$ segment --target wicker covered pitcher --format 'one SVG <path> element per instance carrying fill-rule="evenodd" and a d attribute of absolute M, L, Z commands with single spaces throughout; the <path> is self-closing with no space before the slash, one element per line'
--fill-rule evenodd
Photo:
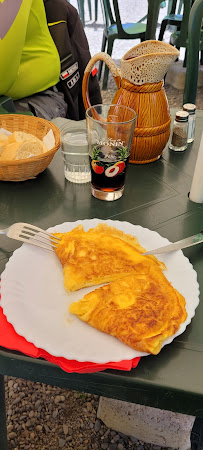
<path fill-rule="evenodd" d="M 137 118 L 131 150 L 130 158 L 130 162 L 140 164 L 154 161 L 159 158 L 169 138 L 171 118 L 167 99 L 164 87 L 164 83 L 163 79 L 170 65 L 179 56 L 179 51 L 170 45 L 161 41 L 149 40 L 141 43 L 134 47 L 123 56 L 121 60 L 121 69 L 118 68 L 110 56 L 103 52 L 96 54 L 89 62 L 85 70 L 82 89 L 83 95 L 83 101 L 86 109 L 91 106 L 88 91 L 88 83 L 89 77 L 96 62 L 100 60 L 104 61 L 109 68 L 115 80 L 118 89 L 112 101 L 112 104 L 126 105 L 134 109 L 137 114 Z"/>

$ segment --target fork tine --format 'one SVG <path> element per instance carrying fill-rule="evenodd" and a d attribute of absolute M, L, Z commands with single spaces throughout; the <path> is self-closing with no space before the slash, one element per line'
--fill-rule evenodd
<path fill-rule="evenodd" d="M 45 234 L 43 237 L 43 233 L 40 232 L 36 233 L 36 231 L 33 232 L 29 230 L 30 231 L 27 231 L 23 229 L 19 235 L 22 236 L 29 237 L 27 238 L 37 237 L 41 237 L 46 242 L 50 242 L 54 244 L 59 244 L 59 240 L 57 240 L 49 234 Z M 42 242 L 44 241 L 42 240 L 41 240 Z"/>
<path fill-rule="evenodd" d="M 24 232 L 23 232 L 19 235 L 19 239 L 20 238 L 24 239 L 24 242 L 31 243 L 37 242 L 44 245 L 44 243 L 47 247 L 52 248 L 57 248 L 56 242 L 51 243 L 53 242 L 50 240 L 45 240 L 42 236 L 42 239 L 41 240 L 39 234 L 36 234 L 32 236 L 28 235 Z"/>
<path fill-rule="evenodd" d="M 51 237 L 59 241 L 61 240 L 60 238 L 38 227 L 31 225 L 27 224 L 23 224 L 23 228 L 34 232 L 35 231 L 41 232 L 41 233 Z"/>
<path fill-rule="evenodd" d="M 43 248 L 50 251 L 54 252 L 54 250 L 60 242 L 60 238 L 57 237 L 52 234 L 37 227 L 26 223 L 17 223 L 12 225 L 7 229 L 3 230 L 6 235 L 10 238 L 17 240 Z"/>
<path fill-rule="evenodd" d="M 31 239 L 20 237 L 17 239 L 19 240 L 22 242 L 29 244 L 46 249 L 47 250 L 54 252 L 54 249 L 52 245 L 49 245 L 43 242 L 35 240 L 36 239 Z M 18 238 L 14 238 L 16 239 Z"/>
<path fill-rule="evenodd" d="M 50 247 L 48 247 L 45 245 L 40 244 L 36 242 L 26 241 L 23 242 L 28 243 L 34 246 L 35 246 L 45 249 L 49 251 L 54 252 L 54 249 Z"/>

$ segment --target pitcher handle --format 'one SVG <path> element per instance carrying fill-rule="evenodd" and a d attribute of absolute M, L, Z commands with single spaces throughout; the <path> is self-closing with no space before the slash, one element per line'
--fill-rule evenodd
<path fill-rule="evenodd" d="M 109 68 L 113 76 L 115 81 L 118 88 L 120 87 L 121 79 L 121 72 L 119 68 L 116 65 L 110 56 L 104 52 L 100 52 L 93 56 L 87 65 L 84 74 L 82 85 L 82 93 L 85 109 L 88 109 L 91 105 L 89 97 L 88 87 L 89 77 L 96 62 L 102 60 Z"/>

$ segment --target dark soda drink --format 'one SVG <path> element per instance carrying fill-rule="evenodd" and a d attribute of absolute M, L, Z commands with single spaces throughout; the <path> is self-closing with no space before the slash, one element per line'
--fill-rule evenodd
<path fill-rule="evenodd" d="M 112 192 L 123 188 L 125 180 L 126 170 L 129 158 L 128 153 L 126 147 L 121 147 L 115 148 L 104 146 L 98 146 L 93 149 L 92 153 L 92 157 L 90 157 L 91 175 L 91 182 L 94 188 L 104 191 L 108 192 Z"/>

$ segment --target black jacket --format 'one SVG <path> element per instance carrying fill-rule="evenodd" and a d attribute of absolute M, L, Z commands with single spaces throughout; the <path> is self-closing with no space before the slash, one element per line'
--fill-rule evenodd
<path fill-rule="evenodd" d="M 51 34 L 59 53 L 61 64 L 61 70 L 60 81 L 57 85 L 58 90 L 62 91 L 65 97 L 68 107 L 67 117 L 74 120 L 80 120 L 85 118 L 85 111 L 82 98 L 82 81 L 85 68 L 91 57 L 87 39 L 84 31 L 83 26 L 77 11 L 67 0 L 44 0 L 48 26 Z M 98 81 L 96 76 L 91 75 L 89 81 L 89 92 L 90 100 L 92 105 L 102 103 L 101 95 Z"/>

